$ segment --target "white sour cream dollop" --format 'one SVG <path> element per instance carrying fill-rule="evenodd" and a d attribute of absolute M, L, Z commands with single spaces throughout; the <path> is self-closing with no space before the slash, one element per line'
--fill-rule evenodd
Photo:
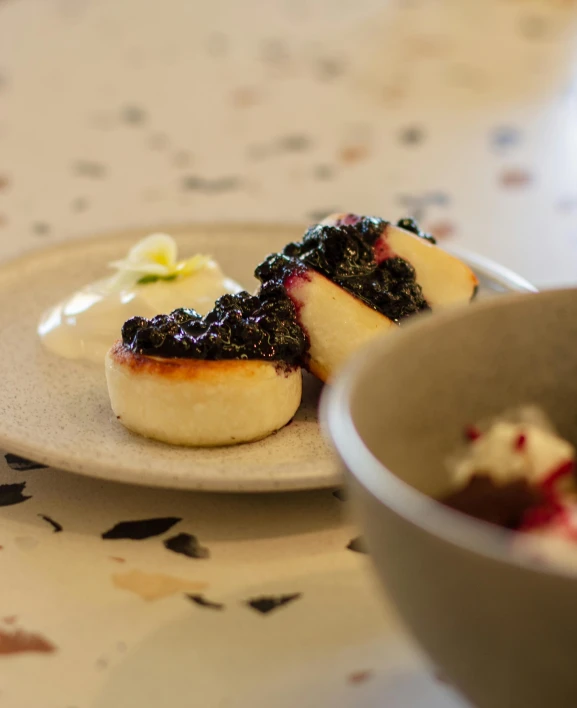
<path fill-rule="evenodd" d="M 209 257 L 198 255 L 184 261 L 178 261 L 176 242 L 167 234 L 153 234 L 134 245 L 125 260 L 111 264 L 118 272 L 111 277 L 89 284 L 46 312 L 38 325 L 38 332 L 43 344 L 49 351 L 69 359 L 84 359 L 101 364 L 108 350 L 119 337 L 123 322 L 135 316 L 150 318 L 158 314 L 165 314 L 181 307 L 191 308 L 203 315 L 211 310 L 216 300 L 223 294 L 241 292 L 242 286 L 225 276 L 217 263 Z"/>
<path fill-rule="evenodd" d="M 479 436 L 468 444 L 465 450 L 449 462 L 454 480 L 459 484 L 465 484 L 476 474 L 489 474 L 493 480 L 501 484 L 520 479 L 526 479 L 532 483 L 539 483 L 562 465 L 569 463 L 575 459 L 575 449 L 570 443 L 559 436 L 543 412 L 535 406 L 526 407 L 507 412 L 479 431 Z"/>

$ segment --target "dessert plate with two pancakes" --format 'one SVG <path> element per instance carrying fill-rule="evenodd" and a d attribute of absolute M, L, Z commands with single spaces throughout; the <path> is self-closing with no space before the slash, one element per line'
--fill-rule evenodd
<path fill-rule="evenodd" d="M 230 491 L 273 491 L 306 489 L 335 486 L 342 481 L 338 464 L 322 435 L 317 420 L 318 398 L 323 384 L 319 379 L 304 371 L 302 402 L 291 422 L 273 434 L 256 442 L 224 447 L 181 447 L 142 437 L 120 425 L 110 405 L 104 368 L 79 360 L 64 359 L 45 350 L 37 334 L 37 325 L 45 309 L 106 274 L 108 263 L 121 259 L 136 242 L 152 230 L 137 229 L 91 239 L 83 239 L 32 253 L 0 267 L 0 375 L 3 383 L 0 399 L 0 446 L 8 451 L 51 466 L 86 475 L 137 484 L 197 490 Z M 304 229 L 298 225 L 254 224 L 176 225 L 161 229 L 173 236 L 183 257 L 199 253 L 212 254 L 227 275 L 253 293 L 258 284 L 253 275 L 255 266 L 271 253 L 281 251 L 287 243 L 301 240 Z M 477 299 L 513 292 L 532 292 L 535 288 L 515 274 L 483 258 L 459 252 L 458 257 L 473 270 L 479 281 Z M 336 339 L 347 339 L 347 331 L 333 333 Z M 223 414 L 222 425 L 226 429 L 227 419 Z"/>

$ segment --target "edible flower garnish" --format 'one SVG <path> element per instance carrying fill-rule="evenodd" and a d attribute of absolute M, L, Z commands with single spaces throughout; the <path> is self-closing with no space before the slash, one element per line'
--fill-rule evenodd
<path fill-rule="evenodd" d="M 118 271 L 115 281 L 121 283 L 135 282 L 139 284 L 147 284 L 161 280 L 168 281 L 173 280 L 180 276 L 189 276 L 206 267 L 212 259 L 208 256 L 198 254 L 188 259 L 177 261 L 178 251 L 176 243 L 172 237 L 166 234 L 156 233 L 144 238 L 131 249 L 125 259 L 111 263 L 110 266 Z"/>

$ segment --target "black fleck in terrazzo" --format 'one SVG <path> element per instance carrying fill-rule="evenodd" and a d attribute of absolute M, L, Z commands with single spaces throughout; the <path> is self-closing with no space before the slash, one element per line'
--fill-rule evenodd
<path fill-rule="evenodd" d="M 121 117 L 126 123 L 134 126 L 143 124 L 147 119 L 147 112 L 143 107 L 135 105 L 128 105 L 122 109 L 121 113 Z"/>
<path fill-rule="evenodd" d="M 419 222 L 424 222 L 432 209 L 435 213 L 439 213 L 439 210 L 447 208 L 451 202 L 451 198 L 448 193 L 438 190 L 433 190 L 422 193 L 410 194 L 403 193 L 398 195 L 397 200 L 402 206 L 405 211 L 408 212 L 413 219 Z"/>
<path fill-rule="evenodd" d="M 222 603 L 218 603 L 207 599 L 204 595 L 200 594 L 187 594 L 187 596 L 192 602 L 201 607 L 214 610 L 221 610 L 225 609 L 225 605 Z"/>
<path fill-rule="evenodd" d="M 352 539 L 347 546 L 347 549 L 357 553 L 361 553 L 366 554 L 367 552 L 365 541 L 362 537 L 357 537 Z"/>
<path fill-rule="evenodd" d="M 567 196 L 563 197 L 558 201 L 556 206 L 559 211 L 565 214 L 570 214 L 577 211 L 577 195 L 573 196 Z"/>
<path fill-rule="evenodd" d="M 88 160 L 78 160 L 73 165 L 73 171 L 79 176 L 94 179 L 103 179 L 107 173 L 107 166 L 99 162 Z"/>
<path fill-rule="evenodd" d="M 532 41 L 542 39 L 547 36 L 549 29 L 548 21 L 545 17 L 538 15 L 527 15 L 521 17 L 519 20 L 519 31 L 522 36 Z"/>
<path fill-rule="evenodd" d="M 346 60 L 343 58 L 326 56 L 328 57 L 320 57 L 315 60 L 313 64 L 313 71 L 317 79 L 324 82 L 334 81 L 342 76 L 346 72 L 347 64 Z"/>
<path fill-rule="evenodd" d="M 84 197 L 76 197 L 71 203 L 71 207 L 72 211 L 78 213 L 86 211 L 89 206 L 89 200 Z"/>
<path fill-rule="evenodd" d="M 280 149 L 289 152 L 302 152 L 308 150 L 312 147 L 312 140 L 307 134 L 289 134 L 278 138 L 278 145 Z"/>
<path fill-rule="evenodd" d="M 335 170 L 329 165 L 322 164 L 316 166 L 313 172 L 315 179 L 322 181 L 327 181 L 332 179 L 335 175 Z"/>
<path fill-rule="evenodd" d="M 39 221 L 32 224 L 32 230 L 35 235 L 41 236 L 45 236 L 49 234 L 51 230 L 51 227 L 49 223 L 43 221 Z"/>
<path fill-rule="evenodd" d="M 432 191 L 425 193 L 424 198 L 428 204 L 435 206 L 442 207 L 446 207 L 450 205 L 451 199 L 450 195 L 446 192 L 440 191 Z"/>
<path fill-rule="evenodd" d="M 188 557 L 198 559 L 206 559 L 210 557 L 210 550 L 200 544 L 196 536 L 188 533 L 180 533 L 163 541 L 165 547 L 169 550 Z"/>
<path fill-rule="evenodd" d="M 23 493 L 26 487 L 26 482 L 19 482 L 21 483 L 5 484 L 0 484 L 0 506 L 10 506 L 23 503 L 32 497 Z"/>
<path fill-rule="evenodd" d="M 43 514 L 38 514 L 39 517 L 49 524 L 52 528 L 54 533 L 58 533 L 63 531 L 63 527 L 60 523 L 56 521 L 51 517 L 47 515 Z"/>
<path fill-rule="evenodd" d="M 163 534 L 182 520 L 180 517 L 160 517 L 140 520 L 128 521 L 122 521 L 116 524 L 110 529 L 102 534 L 102 539 L 123 539 L 142 540 Z"/>
<path fill-rule="evenodd" d="M 417 126 L 407 126 L 401 130 L 399 135 L 399 139 L 402 144 L 407 145 L 413 146 L 418 145 L 424 141 L 425 137 L 425 132 L 421 127 Z"/>
<path fill-rule="evenodd" d="M 516 126 L 499 126 L 491 131 L 490 136 L 490 145 L 497 150 L 503 150 L 512 148 L 518 146 L 521 142 L 522 138 L 521 131 Z"/>
<path fill-rule="evenodd" d="M 9 453 L 5 454 L 5 461 L 10 468 L 17 471 L 27 471 L 41 469 L 47 469 L 46 465 L 37 462 Z"/>
<path fill-rule="evenodd" d="M 240 177 L 231 175 L 214 178 L 206 178 L 194 175 L 183 176 L 181 180 L 182 189 L 189 191 L 199 191 L 213 194 L 237 190 L 241 187 L 242 183 Z"/>
<path fill-rule="evenodd" d="M 260 49 L 260 55 L 263 62 L 277 67 L 286 66 L 290 59 L 290 53 L 288 47 L 283 41 L 276 38 L 268 39 L 263 42 Z"/>
<path fill-rule="evenodd" d="M 261 614 L 268 614 L 275 610 L 288 604 L 302 597 L 302 593 L 293 593 L 274 596 L 260 596 L 246 601 L 246 604 L 255 611 Z"/>

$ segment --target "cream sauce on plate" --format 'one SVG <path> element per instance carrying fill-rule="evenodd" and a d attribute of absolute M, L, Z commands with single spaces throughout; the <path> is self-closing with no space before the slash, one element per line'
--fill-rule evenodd
<path fill-rule="evenodd" d="M 69 359 L 85 359 L 95 363 L 103 363 L 106 352 L 119 337 L 123 323 L 134 316 L 150 318 L 158 314 L 165 314 L 181 307 L 191 308 L 203 315 L 209 312 L 218 298 L 223 294 L 241 292 L 242 286 L 225 276 L 217 263 L 211 260 L 201 269 L 189 275 L 181 275 L 172 280 L 160 280 L 143 284 L 133 283 L 118 287 L 113 287 L 109 278 L 87 285 L 43 314 L 37 330 L 43 344 L 49 351 Z"/>

